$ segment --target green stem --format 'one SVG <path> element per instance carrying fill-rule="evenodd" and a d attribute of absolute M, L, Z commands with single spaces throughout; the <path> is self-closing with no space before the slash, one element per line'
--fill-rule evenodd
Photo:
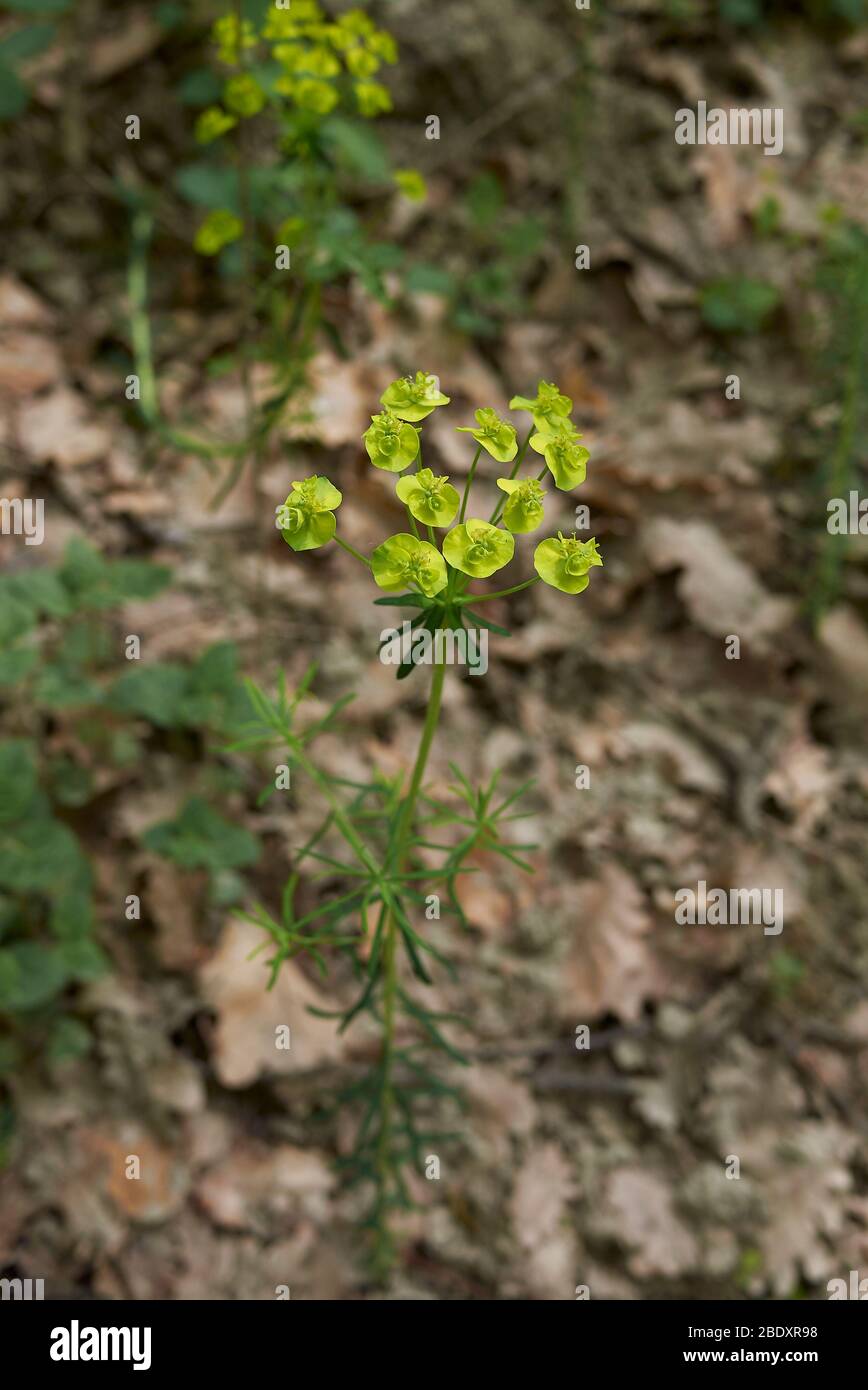
<path fill-rule="evenodd" d="M 386 1273 L 392 1257 L 387 1222 L 388 1213 L 386 1202 L 392 1170 L 392 1138 L 394 1103 L 395 1024 L 398 975 L 397 966 L 397 925 L 394 913 L 388 909 L 384 927 L 383 962 L 383 1029 L 380 1122 L 377 1150 L 378 1206 L 378 1262 L 382 1273 Z M 411 832 L 416 803 L 423 781 L 428 758 L 439 720 L 446 667 L 441 661 L 434 666 L 424 727 L 407 793 L 401 805 L 392 844 L 394 871 L 397 875 L 403 871 L 407 840 Z"/>
<path fill-rule="evenodd" d="M 508 480 L 513 481 L 517 475 L 526 454 L 531 438 L 536 431 L 535 426 L 532 426 L 518 452 Z M 496 524 L 508 500 L 508 494 L 499 500 L 491 516 L 489 524 Z"/>
<path fill-rule="evenodd" d="M 147 253 L 153 230 L 153 216 L 142 207 L 134 215 L 132 225 L 132 247 L 128 271 L 128 291 L 130 306 L 130 325 L 134 359 L 139 380 L 141 412 L 148 423 L 153 425 L 158 415 L 158 404 L 153 365 L 153 352 L 150 319 L 148 314 Z"/>
<path fill-rule="evenodd" d="M 538 582 L 541 576 L 535 575 L 535 576 L 517 585 L 510 588 L 492 593 L 487 593 L 480 595 L 470 595 L 459 601 L 463 604 L 468 604 L 472 602 L 474 606 L 479 603 L 505 597 L 520 591 Z"/>
<path fill-rule="evenodd" d="M 470 491 L 475 474 L 477 466 L 482 450 L 482 445 L 478 445 L 473 461 L 470 472 L 466 481 L 458 521 L 458 525 L 463 524 Z"/>
<path fill-rule="evenodd" d="M 210 441 L 190 435 L 167 424 L 161 416 L 153 357 L 153 344 L 148 302 L 148 252 L 153 231 L 154 216 L 145 208 L 139 208 L 133 217 L 130 255 L 127 280 L 129 301 L 130 333 L 135 372 L 139 379 L 140 389 L 139 404 L 142 416 L 159 438 L 180 451 L 200 458 L 209 472 L 214 472 L 214 459 L 235 457 L 241 450 L 241 446 Z"/>
<path fill-rule="evenodd" d="M 256 411 L 250 360 L 251 339 L 256 320 L 255 231 L 253 227 L 245 121 L 241 119 L 237 126 L 235 152 L 238 176 L 239 204 L 243 228 L 241 242 L 242 259 L 241 304 L 243 325 L 240 358 L 240 369 L 245 418 L 245 437 L 243 450 L 230 467 L 224 480 L 210 504 L 210 509 L 215 512 L 235 488 L 246 466 L 248 455 L 252 454 L 255 474 L 259 473 L 262 456 L 261 435 L 255 423 Z M 243 0 L 235 0 L 234 9 L 240 34 L 243 24 Z M 245 65 L 243 45 L 239 42 L 237 72 L 244 72 Z"/>
<path fill-rule="evenodd" d="M 338 545 L 370 569 L 371 567 L 371 561 L 362 554 L 338 535 L 334 535 L 334 539 Z"/>

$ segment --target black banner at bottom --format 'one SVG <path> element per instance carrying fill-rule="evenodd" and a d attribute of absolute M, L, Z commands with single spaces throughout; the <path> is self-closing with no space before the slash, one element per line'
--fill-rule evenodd
<path fill-rule="evenodd" d="M 100 1371 L 153 1377 L 178 1372 L 216 1372 L 225 1377 L 240 1374 L 303 1349 L 310 1362 L 322 1351 L 325 1372 L 332 1375 L 343 1348 L 357 1367 L 360 1342 L 335 1339 L 334 1332 L 344 1327 L 363 1336 L 400 1333 L 411 1315 L 405 1310 L 400 1329 L 392 1317 L 382 1323 L 384 1298 L 337 1304 L 305 1301 L 243 1302 L 66 1302 L 10 1300 L 0 1301 L 0 1331 L 5 1365 L 50 1374 L 50 1378 L 98 1377 Z M 868 1328 L 868 1310 L 861 1310 L 861 1300 L 731 1302 L 607 1302 L 578 1300 L 570 1305 L 510 1304 L 508 1330 L 478 1345 L 478 1357 L 490 1370 L 497 1366 L 500 1351 L 512 1347 L 526 1317 L 528 1334 L 555 1340 L 535 1343 L 538 1355 L 556 1355 L 560 1338 L 566 1338 L 576 1369 L 602 1363 L 610 1370 L 670 1371 L 676 1367 L 700 1371 L 709 1366 L 811 1367 L 825 1375 L 858 1362 Z M 423 1318 L 418 1367 L 428 1379 L 439 1363 L 454 1375 L 457 1351 L 443 1336 L 443 1316 L 424 1303 L 411 1316 Z M 404 1372 L 413 1369 L 413 1351 L 403 1346 Z M 464 1315 L 456 1310 L 456 1327 L 461 1332 Z M 466 1333 L 475 1335 L 479 1325 L 467 1324 Z M 319 1323 L 329 1340 L 316 1337 Z"/>

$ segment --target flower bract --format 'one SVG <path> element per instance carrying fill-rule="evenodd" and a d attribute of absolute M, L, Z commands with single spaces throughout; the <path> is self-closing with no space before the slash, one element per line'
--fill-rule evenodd
<path fill-rule="evenodd" d="M 449 404 L 450 399 L 441 392 L 436 378 L 432 375 L 417 371 L 415 378 L 407 377 L 401 378 L 392 383 L 382 395 L 380 403 L 400 419 L 409 422 L 418 422 L 426 418 L 438 407 Z"/>
<path fill-rule="evenodd" d="M 505 566 L 513 558 L 515 542 L 512 535 L 483 520 L 471 518 L 448 533 L 443 542 L 443 553 L 451 566 L 474 578 L 486 578 Z"/>
<path fill-rule="evenodd" d="M 484 408 L 476 411 L 477 428 L 467 427 L 457 427 L 458 432 L 468 432 L 497 461 L 501 463 L 511 462 L 516 456 L 518 449 L 516 431 L 513 426 L 501 420 L 492 408 Z"/>
<path fill-rule="evenodd" d="M 244 225 L 241 219 L 228 209 L 215 209 L 209 213 L 199 228 L 194 239 L 194 249 L 202 255 L 216 255 L 227 245 L 238 239 L 243 233 Z"/>
<path fill-rule="evenodd" d="M 450 525 L 458 510 L 460 502 L 459 492 L 450 484 L 447 476 L 436 476 L 429 468 L 423 468 L 416 473 L 402 477 L 397 483 L 396 492 L 401 501 L 407 505 L 413 517 L 426 525 L 442 527 Z"/>
<path fill-rule="evenodd" d="M 378 586 L 388 591 L 397 591 L 409 585 L 415 585 L 428 597 L 432 597 L 445 587 L 447 582 L 447 569 L 443 557 L 436 547 L 408 533 L 398 533 L 385 541 L 373 551 L 371 558 L 373 576 Z"/>
<path fill-rule="evenodd" d="M 321 547 L 331 540 L 336 530 L 336 520 L 332 512 L 341 504 L 342 494 L 326 477 L 314 476 L 292 484 L 292 490 L 278 511 L 278 519 L 284 539 L 294 551 L 303 551 Z"/>
<path fill-rule="evenodd" d="M 374 466 L 392 472 L 401 472 L 415 460 L 419 452 L 419 438 L 416 429 L 389 409 L 372 417 L 372 423 L 363 436 L 366 449 Z"/>
<path fill-rule="evenodd" d="M 497 486 L 508 495 L 503 516 L 504 524 L 511 533 L 525 533 L 534 530 L 541 524 L 544 515 L 543 500 L 545 493 L 539 482 L 534 479 L 524 481 L 508 479 L 497 479 Z"/>
<path fill-rule="evenodd" d="M 530 444 L 535 451 L 543 455 L 557 487 L 562 490 L 570 490 L 583 482 L 586 475 L 586 464 L 590 455 L 587 449 L 576 442 L 582 436 L 570 427 L 553 433 L 538 433 L 531 437 Z"/>
<path fill-rule="evenodd" d="M 531 412 L 537 430 L 543 432 L 558 428 L 560 423 L 566 421 L 572 411 L 573 403 L 571 399 L 562 393 L 554 383 L 539 381 L 537 395 L 534 399 L 519 396 L 513 397 L 510 403 L 510 409 L 519 409 Z"/>
<path fill-rule="evenodd" d="M 565 593 L 576 594 L 583 591 L 589 585 L 589 568 L 603 564 L 595 538 L 582 542 L 574 537 L 564 537 L 560 532 L 558 537 L 545 540 L 537 546 L 534 555 L 534 568 L 544 582 Z"/>

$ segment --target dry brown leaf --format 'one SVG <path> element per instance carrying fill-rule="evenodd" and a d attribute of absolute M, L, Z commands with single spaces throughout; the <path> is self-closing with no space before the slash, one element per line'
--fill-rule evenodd
<path fill-rule="evenodd" d="M 576 1249 L 575 1235 L 568 1223 L 568 1204 L 575 1196 L 575 1179 L 564 1153 L 556 1142 L 536 1144 L 528 1153 L 517 1175 L 510 1203 L 510 1218 L 515 1236 L 524 1253 L 521 1271 L 524 1280 L 541 1298 L 566 1299 L 573 1296 Z"/>
<path fill-rule="evenodd" d="M 176 867 L 161 860 L 151 860 L 146 871 L 144 899 L 148 913 L 154 920 L 157 930 L 157 953 L 163 965 L 170 970 L 189 970 L 201 965 L 208 955 L 207 947 L 197 932 L 198 921 L 203 908 L 207 879 L 205 873 L 180 872 Z"/>
<path fill-rule="evenodd" d="M 807 733 L 799 731 L 779 751 L 775 766 L 765 779 L 764 790 L 793 815 L 796 835 L 811 834 L 827 814 L 840 780 L 838 774 L 832 767 L 828 750 L 814 742 Z"/>
<path fill-rule="evenodd" d="M 316 438 L 329 449 L 351 444 L 359 450 L 363 448 L 361 436 L 370 424 L 372 415 L 381 409 L 378 402 L 386 383 L 378 387 L 369 365 L 340 359 L 332 351 L 319 352 L 311 364 L 312 393 L 309 405 L 313 421 L 299 426 L 297 431 L 289 431 L 305 438 Z"/>
<path fill-rule="evenodd" d="M 0 343 L 0 389 L 17 396 L 26 396 L 57 383 L 62 375 L 63 365 L 59 352 L 51 339 L 39 334 L 22 330 L 17 330 L 4 334 Z"/>
<path fill-rule="evenodd" d="M 610 1011 L 629 1021 L 637 1018 L 645 1001 L 662 995 L 664 987 L 662 973 L 653 955 L 648 937 L 651 923 L 640 891 L 634 880 L 619 866 L 608 862 L 598 880 L 581 882 L 572 898 L 572 920 L 576 921 L 567 955 L 558 974 L 558 1005 L 561 1016 L 572 1021 L 588 1021 Z"/>
<path fill-rule="evenodd" d="M 692 165 L 703 181 L 708 214 L 707 225 L 712 245 L 720 247 L 730 246 L 737 242 L 745 227 L 744 215 L 749 199 L 750 186 L 737 160 L 733 147 L 707 145 L 693 154 Z"/>
<path fill-rule="evenodd" d="M 838 675 L 843 677 L 853 687 L 861 692 L 868 688 L 868 630 L 853 608 L 840 604 L 822 618 L 818 634 L 820 643 L 831 660 Z"/>
<path fill-rule="evenodd" d="M 456 896 L 470 924 L 489 935 L 502 933 L 512 923 L 515 913 L 512 896 L 504 887 L 503 861 L 496 855 L 479 851 L 471 854 L 466 862 L 466 867 L 474 872 L 461 873 L 456 882 Z"/>
<path fill-rule="evenodd" d="M 690 790 L 702 792 L 712 796 L 721 794 L 725 788 L 725 776 L 720 766 L 687 736 L 662 724 L 635 722 L 624 726 L 618 737 L 631 753 L 643 757 L 658 756 L 667 768 L 675 785 Z"/>
<path fill-rule="evenodd" d="M 275 1217 L 293 1211 L 321 1219 L 326 1215 L 326 1198 L 334 1183 L 334 1177 L 325 1158 L 316 1151 L 283 1144 L 273 1148 L 241 1143 L 217 1166 L 209 1171 L 200 1179 L 196 1192 L 197 1199 L 212 1220 L 219 1226 L 235 1230 L 256 1229 L 273 1234 Z"/>
<path fill-rule="evenodd" d="M 49 326 L 52 321 L 52 314 L 47 305 L 22 282 L 10 274 L 0 276 L 0 325 L 4 328 L 11 326 L 17 328 L 26 326 L 39 328 Z"/>
<path fill-rule="evenodd" d="M 678 591 L 695 625 L 715 636 L 735 635 L 758 650 L 767 648 L 769 639 L 788 625 L 795 615 L 796 606 L 793 600 L 768 594 L 747 564 L 735 555 L 713 527 L 702 521 L 681 521 L 659 518 L 648 522 L 643 529 L 644 548 L 653 567 L 657 571 L 680 570 Z"/>
<path fill-rule="evenodd" d="M 781 1297 L 791 1295 L 801 1276 L 819 1283 L 838 1273 L 837 1240 L 845 1224 L 846 1198 L 853 1184 L 847 1161 L 858 1143 L 857 1135 L 836 1124 L 810 1120 L 789 1131 L 773 1126 L 760 1127 L 734 1143 L 732 1151 L 740 1156 L 742 1175 L 750 1175 L 759 1189 L 767 1215 L 766 1223 L 758 1229 L 756 1238 L 764 1256 L 764 1275 L 774 1294 Z"/>
<path fill-rule="evenodd" d="M 330 1004 L 292 961 L 283 964 L 274 988 L 268 991 L 267 948 L 249 960 L 251 952 L 263 946 L 266 934 L 249 922 L 233 921 L 225 928 L 218 950 L 199 974 L 204 997 L 218 1014 L 214 1040 L 214 1065 L 221 1082 L 228 1087 L 248 1086 L 262 1074 L 287 1074 L 310 1069 L 323 1063 L 335 1061 L 343 1054 L 345 1043 L 337 1035 L 333 1021 L 315 1017 L 308 1012 L 308 1005 L 325 1009 Z M 290 1048 L 277 1048 L 277 1027 L 290 1027 Z"/>
<path fill-rule="evenodd" d="M 145 9 L 124 12 L 123 23 L 111 32 L 100 36 L 90 45 L 85 73 L 86 80 L 92 83 L 104 81 L 142 61 L 158 46 L 166 35 L 166 31 Z"/>
<path fill-rule="evenodd" d="M 678 1277 L 696 1266 L 699 1253 L 696 1239 L 675 1212 L 671 1188 L 662 1177 L 636 1165 L 618 1169 L 608 1179 L 599 1216 L 594 1219 L 595 1229 L 632 1251 L 628 1258 L 628 1268 L 636 1278 L 646 1278 L 654 1276 Z"/>
<path fill-rule="evenodd" d="M 75 467 L 90 463 L 108 453 L 111 441 L 111 434 L 108 428 L 90 418 L 83 397 L 65 386 L 60 386 L 50 394 L 25 404 L 19 412 L 18 432 L 21 445 L 33 459 L 40 462 L 53 460 L 63 467 Z"/>
<path fill-rule="evenodd" d="M 135 1122 L 127 1121 L 117 1129 L 93 1128 L 82 1130 L 80 1140 L 83 1151 L 90 1159 L 90 1178 L 98 1190 L 108 1195 L 115 1207 L 131 1220 L 147 1224 L 164 1221 L 180 1208 L 184 1200 L 188 1185 L 187 1170 L 176 1153 L 159 1143 Z M 140 1178 L 127 1177 L 128 1159 L 132 1156 L 139 1158 Z"/>
<path fill-rule="evenodd" d="M 524 1083 L 514 1079 L 495 1066 L 477 1065 L 469 1069 L 465 1081 L 465 1092 L 472 1105 L 486 1116 L 492 1118 L 498 1131 L 522 1135 L 531 1133 L 535 1120 L 537 1111 L 536 1103 L 528 1086 Z"/>

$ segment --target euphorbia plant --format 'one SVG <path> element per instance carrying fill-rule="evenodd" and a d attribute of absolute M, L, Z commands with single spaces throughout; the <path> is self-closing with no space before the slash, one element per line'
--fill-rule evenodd
<path fill-rule="evenodd" d="M 500 794 L 497 774 L 477 790 L 452 763 L 459 808 L 439 802 L 425 789 L 425 772 L 439 720 L 446 669 L 444 641 L 433 664 L 425 719 L 414 764 L 407 780 L 375 774 L 370 782 L 351 781 L 324 770 L 311 749 L 319 735 L 333 728 L 346 700 L 341 700 L 322 718 L 306 726 L 298 710 L 312 678 L 312 669 L 291 698 L 282 684 L 276 701 L 249 686 L 257 716 L 239 746 L 256 747 L 283 741 L 298 774 L 325 801 L 323 822 L 294 856 L 278 918 L 260 907 L 249 917 L 268 932 L 275 949 L 270 961 L 272 984 L 283 962 L 306 951 L 324 972 L 328 949 L 347 952 L 360 987 L 356 999 L 339 1017 L 341 1032 L 364 1011 L 375 1021 L 382 1038 L 378 1061 L 344 1096 L 362 1107 L 354 1151 L 343 1162 L 354 1180 L 370 1183 L 373 1196 L 366 1223 L 373 1233 L 375 1268 L 383 1276 L 395 1257 L 389 1214 L 411 1204 L 407 1169 L 422 1172 L 439 1135 L 428 1126 L 433 1101 L 457 1094 L 427 1062 L 426 1047 L 466 1065 L 466 1059 L 441 1027 L 461 1020 L 428 1010 L 417 988 L 431 983 L 431 961 L 450 971 L 449 963 L 417 923 L 445 895 L 446 907 L 465 923 L 455 885 L 473 850 L 485 848 L 529 871 L 521 852 L 533 847 L 503 838 L 505 825 L 522 816 L 514 808 L 525 787 Z M 434 377 L 420 372 L 389 385 L 363 441 L 373 466 L 396 474 L 396 496 L 406 507 L 407 526 L 364 555 L 340 536 L 335 514 L 343 500 L 340 491 L 322 476 L 298 481 L 276 515 L 287 544 L 297 553 L 335 542 L 370 572 L 375 584 L 389 595 L 374 602 L 410 609 L 413 629 L 436 635 L 481 628 L 510 635 L 475 612 L 476 606 L 541 582 L 573 596 L 588 586 L 590 569 L 602 563 L 596 544 L 559 533 L 537 542 L 533 555 L 535 575 L 498 592 L 471 592 L 472 582 L 493 577 L 513 559 L 517 537 L 539 529 L 544 521 L 546 476 L 561 490 L 582 481 L 588 454 L 570 420 L 571 400 L 543 381 L 534 400 L 515 397 L 510 407 L 531 412 L 533 424 L 520 446 L 515 428 L 488 408 L 476 411 L 476 426 L 457 426 L 477 443 L 463 491 L 422 463 L 424 420 L 450 403 Z M 316 907 L 299 915 L 294 905 L 302 866 L 310 860 L 321 868 L 331 890 Z M 503 493 L 488 519 L 476 515 L 471 490 L 481 462 Z M 520 477 L 529 448 L 545 460 L 535 476 Z M 398 670 L 399 679 L 415 669 L 410 659 Z M 346 850 L 341 858 L 334 847 L 342 840 Z M 413 994 L 405 975 L 417 982 Z M 509 463 L 509 476 L 496 476 Z"/>
<path fill-rule="evenodd" d="M 355 276 L 367 291 L 386 302 L 385 273 L 401 260 L 400 248 L 370 239 L 345 194 L 346 179 L 360 176 L 379 190 L 395 187 L 412 200 L 425 197 L 425 182 L 416 170 L 393 170 L 370 122 L 393 108 L 389 91 L 380 78 L 398 60 L 396 41 L 358 6 L 334 18 L 315 0 L 267 5 L 261 20 L 253 22 L 241 0 L 233 0 L 213 25 L 210 48 L 218 97 L 199 114 L 193 131 L 203 159 L 179 170 L 176 181 L 184 196 L 207 209 L 192 240 L 198 254 L 216 260 L 221 274 L 239 281 L 245 325 L 240 360 L 245 401 L 245 440 L 211 441 L 171 428 L 162 421 L 158 404 L 146 299 L 146 252 L 154 217 L 139 197 L 130 276 L 133 339 L 143 415 L 170 443 L 206 458 L 227 456 L 234 460 L 215 498 L 216 506 L 236 483 L 248 456 L 258 457 L 269 434 L 306 383 L 307 365 L 323 326 L 337 339 L 341 330 L 323 311 L 323 287 L 347 276 Z M 252 374 L 253 359 L 271 361 L 274 385 L 261 406 L 254 401 Z"/>

